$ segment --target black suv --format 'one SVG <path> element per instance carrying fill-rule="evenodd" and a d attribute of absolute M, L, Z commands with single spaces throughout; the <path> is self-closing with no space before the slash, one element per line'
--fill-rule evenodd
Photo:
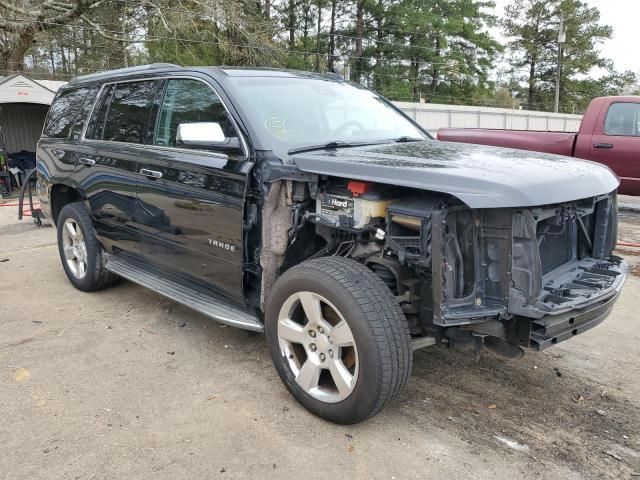
<path fill-rule="evenodd" d="M 520 357 L 523 347 L 542 349 L 593 327 L 608 316 L 626 276 L 626 265 L 613 254 L 617 227 L 616 195 L 619 180 L 603 165 L 552 155 L 435 141 L 415 122 L 374 92 L 335 76 L 263 69 L 188 67 L 160 64 L 77 77 L 59 91 L 50 109 L 37 153 L 39 197 L 46 216 L 56 224 L 60 256 L 69 280 L 80 290 L 91 291 L 110 286 L 119 276 L 136 282 L 220 322 L 265 334 L 276 369 L 289 391 L 310 411 L 337 423 L 355 423 L 374 415 L 402 391 L 410 375 L 413 350 L 420 347 L 466 345 L 478 354 L 484 347 L 509 358 Z"/>

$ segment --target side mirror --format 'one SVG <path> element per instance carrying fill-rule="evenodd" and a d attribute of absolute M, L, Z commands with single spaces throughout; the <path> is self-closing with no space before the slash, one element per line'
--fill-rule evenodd
<path fill-rule="evenodd" d="M 227 140 L 219 123 L 213 122 L 199 122 L 197 123 L 183 123 L 178 125 L 176 136 L 176 145 L 187 147 L 213 147 L 226 144 Z"/>
<path fill-rule="evenodd" d="M 212 150 L 231 153 L 243 151 L 238 137 L 226 137 L 219 123 L 215 122 L 199 122 L 197 123 L 184 123 L 178 125 L 176 136 L 176 146 L 185 148 L 196 149 Z"/>

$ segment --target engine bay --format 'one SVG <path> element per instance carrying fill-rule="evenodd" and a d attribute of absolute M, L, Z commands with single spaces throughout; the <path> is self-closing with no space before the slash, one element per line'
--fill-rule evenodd
<path fill-rule="evenodd" d="M 518 346 L 541 346 L 531 340 L 535 320 L 583 308 L 616 294 L 626 275 L 619 258 L 612 256 L 616 229 L 615 194 L 606 195 L 564 204 L 529 208 L 472 209 L 449 195 L 365 182 L 319 176 L 317 184 L 309 186 L 306 182 L 291 182 L 292 217 L 282 271 L 304 260 L 329 255 L 351 258 L 366 265 L 378 275 L 396 296 L 408 321 L 413 336 L 428 336 L 451 343 L 494 337 Z"/>

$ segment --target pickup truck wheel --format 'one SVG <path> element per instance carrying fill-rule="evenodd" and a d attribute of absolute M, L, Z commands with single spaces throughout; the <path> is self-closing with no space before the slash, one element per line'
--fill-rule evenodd
<path fill-rule="evenodd" d="M 278 374 L 292 395 L 307 409 L 325 419 L 340 424 L 351 424 L 360 422 L 376 414 L 400 393 L 409 378 L 413 359 L 408 324 L 393 294 L 377 275 L 361 264 L 349 259 L 334 257 L 326 257 L 305 262 L 286 271 L 273 286 L 265 312 L 266 334 L 269 349 Z"/>
<path fill-rule="evenodd" d="M 112 285 L 118 277 L 106 269 L 102 248 L 96 237 L 91 218 L 84 205 L 79 201 L 65 205 L 61 210 L 57 220 L 57 238 L 60 257 L 68 279 L 77 289 L 84 291 L 95 291 Z"/>

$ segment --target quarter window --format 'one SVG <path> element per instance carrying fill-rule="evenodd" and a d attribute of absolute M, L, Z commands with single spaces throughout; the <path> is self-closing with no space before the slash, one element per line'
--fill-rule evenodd
<path fill-rule="evenodd" d="M 88 115 L 90 114 L 91 110 L 95 103 L 99 88 L 98 86 L 92 86 L 88 91 L 74 125 L 71 129 L 70 138 L 73 140 L 78 140 L 80 139 L 84 128 L 86 124 Z"/>
<path fill-rule="evenodd" d="M 608 110 L 605 121 L 604 128 L 605 135 L 616 136 L 640 136 L 640 104 L 636 103 L 613 103 Z"/>
<path fill-rule="evenodd" d="M 153 99 L 158 87 L 157 81 L 143 81 L 141 82 L 129 82 L 106 87 L 103 105 L 95 118 L 95 125 L 89 125 L 94 128 L 91 138 L 100 140 L 144 144 Z"/>
<path fill-rule="evenodd" d="M 44 136 L 58 138 L 68 138 L 70 131 L 87 95 L 89 88 L 75 88 L 61 91 L 50 106 L 43 131 Z"/>
<path fill-rule="evenodd" d="M 164 98 L 158 119 L 154 143 L 159 146 L 176 147 L 176 137 L 178 125 L 187 123 L 214 122 L 218 123 L 226 137 L 235 141 L 219 147 L 199 147 L 209 150 L 219 150 L 227 152 L 234 149 L 237 154 L 240 148 L 231 146 L 237 143 L 237 134 L 225 108 L 217 94 L 207 85 L 201 81 L 185 79 L 173 79 L 168 81 Z"/>

